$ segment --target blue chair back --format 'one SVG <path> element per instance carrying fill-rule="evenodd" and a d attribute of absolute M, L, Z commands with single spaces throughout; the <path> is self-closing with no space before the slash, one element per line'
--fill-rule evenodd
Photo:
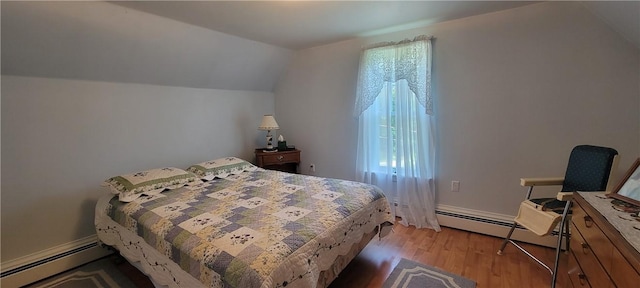
<path fill-rule="evenodd" d="M 566 171 L 562 189 L 563 192 L 588 191 L 605 191 L 614 160 L 614 158 L 618 153 L 615 149 L 604 147 L 585 145 L 579 145 L 574 148 L 571 153 Z"/>

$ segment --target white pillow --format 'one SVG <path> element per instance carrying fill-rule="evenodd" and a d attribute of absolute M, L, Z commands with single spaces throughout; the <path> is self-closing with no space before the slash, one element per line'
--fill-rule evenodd
<path fill-rule="evenodd" d="M 133 201 L 143 194 L 148 195 L 154 195 L 159 193 L 166 189 L 173 189 L 182 187 L 188 185 L 194 185 L 202 183 L 200 179 L 194 174 L 178 168 L 170 167 L 166 167 L 138 172 L 130 174 L 115 176 L 108 179 L 102 185 L 110 188 L 113 194 L 119 194 L 119 201 L 128 202 Z"/>
<path fill-rule="evenodd" d="M 253 171 L 258 167 L 242 159 L 234 157 L 226 157 L 218 159 L 195 164 L 189 167 L 186 171 L 192 172 L 208 182 L 216 177 L 223 178 L 228 176 L 228 175 L 240 173 L 244 171 Z"/>

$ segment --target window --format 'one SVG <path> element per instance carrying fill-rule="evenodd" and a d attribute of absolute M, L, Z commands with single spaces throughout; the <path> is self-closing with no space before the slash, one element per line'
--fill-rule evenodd
<path fill-rule="evenodd" d="M 409 208 L 402 211 L 402 224 L 435 229 L 440 230 L 435 214 L 434 178 L 435 152 L 433 136 L 432 102 L 430 93 L 431 73 L 430 38 L 419 37 L 411 41 L 404 41 L 366 49 L 361 54 L 354 115 L 358 117 L 358 141 L 356 167 L 357 180 L 379 186 L 388 197 Z"/>
<path fill-rule="evenodd" d="M 378 165 L 381 167 L 389 167 L 393 168 L 393 173 L 396 174 L 396 165 L 405 166 L 405 161 L 401 161 L 398 165 L 398 123 L 402 122 L 397 119 L 399 116 L 397 112 L 399 96 L 397 92 L 396 82 L 391 83 L 386 83 L 381 93 L 374 102 L 373 116 L 378 124 L 379 130 L 378 135 L 373 137 L 378 138 L 378 148 L 376 152 L 379 156 Z M 405 116 L 409 122 L 408 128 L 409 137 L 406 139 L 417 139 L 418 135 L 418 117 L 420 112 L 417 108 L 413 113 Z M 408 97 L 409 107 L 421 107 L 413 93 Z M 411 161 L 406 162 L 414 165 L 418 156 L 416 151 L 412 151 L 408 154 Z"/>
<path fill-rule="evenodd" d="M 374 166 L 374 170 L 396 174 L 399 167 L 403 168 L 408 165 L 418 165 L 418 153 L 417 149 L 407 149 L 407 147 L 399 147 L 399 145 L 404 145 L 410 142 L 415 142 L 410 145 L 417 146 L 421 136 L 418 132 L 426 133 L 424 125 L 420 125 L 419 121 L 427 122 L 424 107 L 419 104 L 414 93 L 405 93 L 405 95 L 398 95 L 398 83 L 385 83 L 381 92 L 369 109 L 364 112 L 361 120 L 368 123 L 362 125 L 374 125 L 370 135 L 366 137 L 370 143 L 372 151 L 371 159 Z M 403 111 L 397 111 L 401 107 L 405 107 Z M 400 80 L 400 84 L 405 85 L 404 81 Z M 398 103 L 404 100 L 404 104 Z M 398 154 L 402 151 L 402 155 Z"/>
<path fill-rule="evenodd" d="M 375 118 L 376 118 L 379 126 L 379 135 L 377 136 L 379 143 L 379 149 L 375 152 L 380 155 L 379 162 L 379 166 L 384 167 L 389 166 L 389 162 L 391 162 L 390 166 L 394 168 L 396 167 L 396 158 L 395 153 L 397 150 L 397 139 L 395 115 L 395 101 L 396 97 L 395 88 L 395 83 L 389 83 L 385 85 L 391 85 L 392 93 L 389 95 L 379 96 L 373 104 L 377 106 Z M 388 150 L 389 146 L 391 146 L 391 155 L 389 155 Z"/>

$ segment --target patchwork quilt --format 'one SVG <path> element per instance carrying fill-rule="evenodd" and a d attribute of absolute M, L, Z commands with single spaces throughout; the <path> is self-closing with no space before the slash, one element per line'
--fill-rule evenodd
<path fill-rule="evenodd" d="M 319 272 L 329 268 L 337 256 L 346 254 L 351 245 L 360 241 L 363 235 L 375 227 L 392 221 L 387 200 L 380 189 L 371 185 L 343 180 L 324 178 L 259 169 L 219 178 L 194 186 L 171 190 L 155 195 L 141 197 L 129 203 L 120 202 L 116 197 L 111 200 L 107 213 L 111 219 L 143 238 L 145 242 L 176 263 L 186 272 L 208 287 L 315 287 Z"/>

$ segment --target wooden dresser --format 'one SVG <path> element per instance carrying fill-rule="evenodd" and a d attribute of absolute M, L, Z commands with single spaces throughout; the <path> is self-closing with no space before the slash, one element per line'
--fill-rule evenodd
<path fill-rule="evenodd" d="M 296 149 L 283 151 L 269 152 L 264 152 L 263 149 L 255 149 L 256 162 L 257 166 L 265 169 L 276 170 L 292 173 L 297 173 L 298 168 L 300 161 L 300 150 Z"/>
<path fill-rule="evenodd" d="M 614 287 L 627 288 L 640 287 L 640 254 L 638 250 L 640 238 L 640 231 L 633 226 L 640 228 L 640 222 L 635 220 L 626 213 L 617 211 L 612 207 L 610 198 L 605 198 L 603 193 L 593 192 L 574 193 L 574 205 L 572 210 L 570 250 L 568 265 L 569 282 L 567 287 L 588 287 L 599 288 Z M 626 239 L 631 239 L 631 243 Z"/>

